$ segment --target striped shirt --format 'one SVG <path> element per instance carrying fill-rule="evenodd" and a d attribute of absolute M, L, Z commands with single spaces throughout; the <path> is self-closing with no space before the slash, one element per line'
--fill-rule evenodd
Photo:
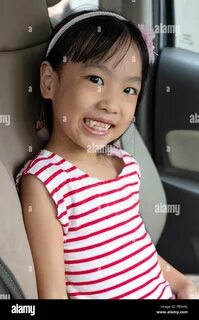
<path fill-rule="evenodd" d="M 139 197 L 140 175 L 139 165 L 131 155 L 118 147 L 111 148 L 111 154 L 123 159 L 124 167 L 116 179 L 102 180 L 90 176 L 73 164 L 60 156 L 46 149 L 40 150 L 33 160 L 29 160 L 18 174 L 16 180 L 17 187 L 21 176 L 29 173 L 34 175 L 44 184 L 55 203 L 57 210 L 57 218 L 63 228 L 63 240 L 66 292 L 71 299 L 170 299 L 172 294 L 169 284 L 164 278 L 158 262 L 156 250 L 145 228 L 144 223 L 139 212 Z"/>

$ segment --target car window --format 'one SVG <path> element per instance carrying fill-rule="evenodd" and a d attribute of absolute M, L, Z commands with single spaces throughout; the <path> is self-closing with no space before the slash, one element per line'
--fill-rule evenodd
<path fill-rule="evenodd" d="M 49 16 L 53 27 L 57 24 L 63 19 L 67 16 L 68 12 L 73 11 L 92 9 L 97 9 L 99 6 L 99 0 L 63 0 L 53 6 L 48 8 Z"/>
<path fill-rule="evenodd" d="M 76 9 L 76 8 L 81 6 L 81 7 L 83 6 L 84 8 L 88 6 L 91 7 L 91 6 L 94 7 L 98 7 L 99 5 L 99 0 L 70 0 L 69 2 L 71 9 Z"/>
<path fill-rule="evenodd" d="M 189 50 L 195 52 L 199 52 L 199 39 L 198 35 L 199 23 L 198 15 L 199 9 L 199 1 L 193 0 L 175 0 L 175 19 L 176 27 L 175 40 L 176 47 Z"/>

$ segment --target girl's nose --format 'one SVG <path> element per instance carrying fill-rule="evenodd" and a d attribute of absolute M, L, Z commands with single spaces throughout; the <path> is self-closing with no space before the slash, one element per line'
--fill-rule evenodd
<path fill-rule="evenodd" d="M 108 97 L 110 98 L 105 98 L 99 101 L 97 105 L 98 108 L 102 110 L 104 110 L 109 113 L 118 114 L 120 110 L 119 103 L 118 99 L 115 97 Z"/>

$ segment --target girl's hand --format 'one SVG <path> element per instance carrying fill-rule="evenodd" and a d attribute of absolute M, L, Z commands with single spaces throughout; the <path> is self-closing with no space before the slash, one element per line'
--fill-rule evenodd
<path fill-rule="evenodd" d="M 176 299 L 199 299 L 199 290 L 196 286 L 192 281 L 187 281 L 187 283 L 178 291 L 176 295 Z"/>

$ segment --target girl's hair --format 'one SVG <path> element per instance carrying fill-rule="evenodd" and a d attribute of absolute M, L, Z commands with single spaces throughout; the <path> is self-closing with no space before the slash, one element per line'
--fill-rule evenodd
<path fill-rule="evenodd" d="M 141 88 L 138 99 L 137 106 L 139 105 L 143 93 L 144 87 L 148 72 L 149 66 L 149 56 L 147 47 L 140 30 L 132 22 L 119 19 L 115 17 L 102 15 L 104 16 L 97 16 L 84 19 L 76 23 L 60 36 L 54 47 L 51 50 L 45 60 L 49 62 L 53 69 L 60 74 L 63 65 L 65 61 L 81 62 L 84 63 L 90 61 L 97 63 L 106 61 L 112 57 L 117 52 L 125 48 L 126 50 L 124 54 L 118 62 L 119 63 L 122 59 L 132 43 L 135 43 L 139 50 L 142 62 L 142 77 Z M 76 12 L 69 15 L 54 28 L 50 41 L 63 25 L 64 25 L 72 19 L 84 13 L 90 12 L 105 11 L 103 10 L 83 10 L 85 11 Z M 47 100 L 48 104 L 44 109 L 46 124 L 51 134 L 52 132 L 53 121 L 52 112 L 52 105 L 51 101 Z M 116 140 L 111 143 L 112 145 Z"/>

